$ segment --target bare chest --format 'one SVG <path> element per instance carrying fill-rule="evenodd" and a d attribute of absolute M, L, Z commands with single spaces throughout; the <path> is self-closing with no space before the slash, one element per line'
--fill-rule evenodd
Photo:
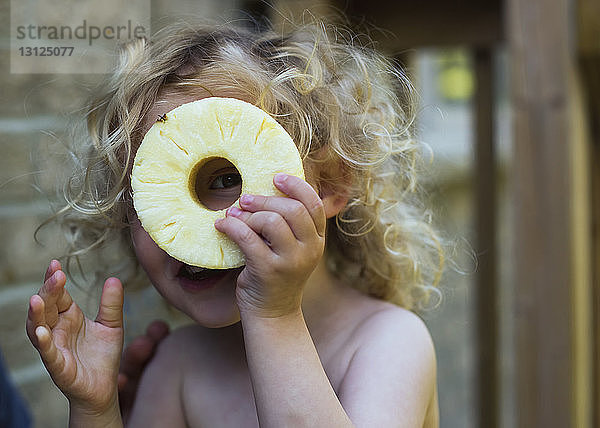
<path fill-rule="evenodd" d="M 244 353 L 243 348 L 229 347 L 226 355 L 221 353 L 214 354 L 209 358 L 202 358 L 197 365 L 188 368 L 183 385 L 183 410 L 189 427 L 259 427 L 251 380 Z M 336 393 L 341 384 L 351 358 L 351 350 L 345 345 L 333 342 L 323 343 L 317 346 L 318 353 L 326 373 Z M 285 378 L 280 381 L 285 382 Z"/>

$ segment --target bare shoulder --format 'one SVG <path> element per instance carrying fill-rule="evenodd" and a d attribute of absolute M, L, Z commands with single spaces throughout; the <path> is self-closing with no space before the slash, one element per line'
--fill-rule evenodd
<path fill-rule="evenodd" d="M 378 342 L 397 349 L 401 348 L 406 355 L 407 346 L 422 357 L 435 358 L 435 354 L 432 340 L 428 329 L 422 319 L 414 313 L 408 310 L 386 302 L 379 302 L 373 305 L 373 309 L 364 319 L 356 330 L 355 335 L 355 340 L 359 341 L 358 346 L 364 343 L 370 346 Z"/>
<path fill-rule="evenodd" d="M 167 336 L 163 340 L 158 346 L 157 351 L 163 354 L 168 355 L 186 345 L 186 343 L 198 336 L 198 334 L 202 334 L 201 330 L 194 325 L 189 325 L 180 327 L 174 330 Z"/>
<path fill-rule="evenodd" d="M 158 345 L 154 356 L 145 371 L 152 370 L 160 370 L 160 366 L 168 365 L 174 367 L 170 371 L 172 375 L 178 369 L 183 369 L 182 365 L 185 361 L 189 352 L 193 352 L 195 347 L 194 344 L 197 343 L 197 338 L 203 334 L 202 330 L 193 325 L 178 328 L 174 330 L 161 341 Z"/>
<path fill-rule="evenodd" d="M 221 339 L 227 336 L 227 329 L 216 331 L 196 325 L 191 325 L 177 329 L 171 333 L 158 345 L 155 355 L 146 367 L 139 385 L 137 397 L 128 426 L 156 427 L 169 426 L 174 428 L 187 426 L 189 416 L 185 407 L 185 385 L 190 378 L 198 379 L 199 370 L 200 366 L 210 372 L 218 359 L 212 355 L 216 347 L 226 347 L 227 340 Z M 196 388 L 204 387 L 204 382 L 195 382 Z M 216 352 L 222 356 L 225 352 Z"/>
<path fill-rule="evenodd" d="M 170 363 L 178 363 L 181 370 L 185 370 L 188 363 L 192 364 L 193 367 L 197 367 L 199 359 L 204 360 L 219 355 L 226 354 L 240 347 L 242 338 L 242 333 L 239 325 L 235 325 L 216 329 L 204 327 L 196 324 L 181 327 L 175 330 L 160 343 L 155 358 L 157 357 Z"/>
<path fill-rule="evenodd" d="M 353 338 L 355 350 L 354 360 L 372 366 L 378 362 L 385 363 L 385 371 L 390 375 L 396 373 L 413 373 L 422 383 L 423 387 L 430 389 L 435 386 L 436 372 L 436 360 L 434 344 L 428 329 L 422 319 L 413 312 L 386 302 L 380 302 L 376 307 L 360 324 L 355 331 Z"/>
<path fill-rule="evenodd" d="M 357 426 L 437 426 L 436 358 L 433 342 L 425 324 L 417 315 L 410 311 L 385 302 L 366 303 L 369 309 L 351 337 L 355 350 L 339 391 L 340 400 Z"/>
<path fill-rule="evenodd" d="M 182 331 L 179 329 L 172 332 L 160 342 L 154 355 L 145 368 L 138 387 L 137 396 L 127 426 L 132 427 L 155 427 L 168 425 L 174 428 L 186 426 L 185 416 L 181 410 L 181 396 L 180 392 L 184 369 L 182 362 L 184 354 L 183 349 L 184 341 Z"/>
<path fill-rule="evenodd" d="M 391 303 L 368 296 L 357 291 L 352 290 L 346 292 L 344 301 L 339 306 L 344 313 L 344 325 L 352 326 L 350 338 L 356 350 L 377 346 L 385 346 L 389 351 L 396 350 L 401 350 L 403 355 L 414 354 L 435 363 L 435 353 L 432 339 L 427 327 L 421 318 L 413 312 Z"/>

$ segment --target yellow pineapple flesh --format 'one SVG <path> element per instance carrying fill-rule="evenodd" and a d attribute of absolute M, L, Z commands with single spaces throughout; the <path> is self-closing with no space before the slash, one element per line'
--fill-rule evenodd
<path fill-rule="evenodd" d="M 224 234 L 215 229 L 214 220 L 225 217 L 225 209 L 215 210 L 208 209 L 198 198 L 195 192 L 194 174 L 203 163 L 212 158 L 225 158 L 235 166 L 242 178 L 242 194 L 276 195 L 283 196 L 273 185 L 273 176 L 280 172 L 305 178 L 300 156 L 294 142 L 281 125 L 265 112 L 253 105 L 234 98 L 211 97 L 178 106 L 160 118 L 146 134 L 136 154 L 131 177 L 134 206 L 143 227 L 159 247 L 175 258 L 190 265 L 216 269 L 234 268 L 244 265 L 244 256 L 239 247 Z M 240 206 L 237 200 L 234 205 Z"/>

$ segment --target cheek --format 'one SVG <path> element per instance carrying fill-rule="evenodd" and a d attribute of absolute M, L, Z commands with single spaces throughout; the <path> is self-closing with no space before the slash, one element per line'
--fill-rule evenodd
<path fill-rule="evenodd" d="M 139 220 L 136 220 L 131 223 L 131 237 L 135 253 L 142 267 L 149 273 L 149 269 L 158 268 L 162 263 L 165 253 L 152 239 L 147 232 L 143 229 Z"/>

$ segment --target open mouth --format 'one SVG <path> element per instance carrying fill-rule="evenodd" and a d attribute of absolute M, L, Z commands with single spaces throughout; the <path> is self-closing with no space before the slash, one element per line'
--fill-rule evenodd
<path fill-rule="evenodd" d="M 191 291 L 195 291 L 210 288 L 217 284 L 228 274 L 233 271 L 230 269 L 212 269 L 182 264 L 178 271 L 176 277 L 179 281 L 180 285 L 184 288 Z"/>
<path fill-rule="evenodd" d="M 177 277 L 185 278 L 194 281 L 200 281 L 214 276 L 220 274 L 227 272 L 227 270 L 221 269 L 211 269 L 200 267 L 192 266 L 185 264 L 183 264 L 177 273 Z"/>

